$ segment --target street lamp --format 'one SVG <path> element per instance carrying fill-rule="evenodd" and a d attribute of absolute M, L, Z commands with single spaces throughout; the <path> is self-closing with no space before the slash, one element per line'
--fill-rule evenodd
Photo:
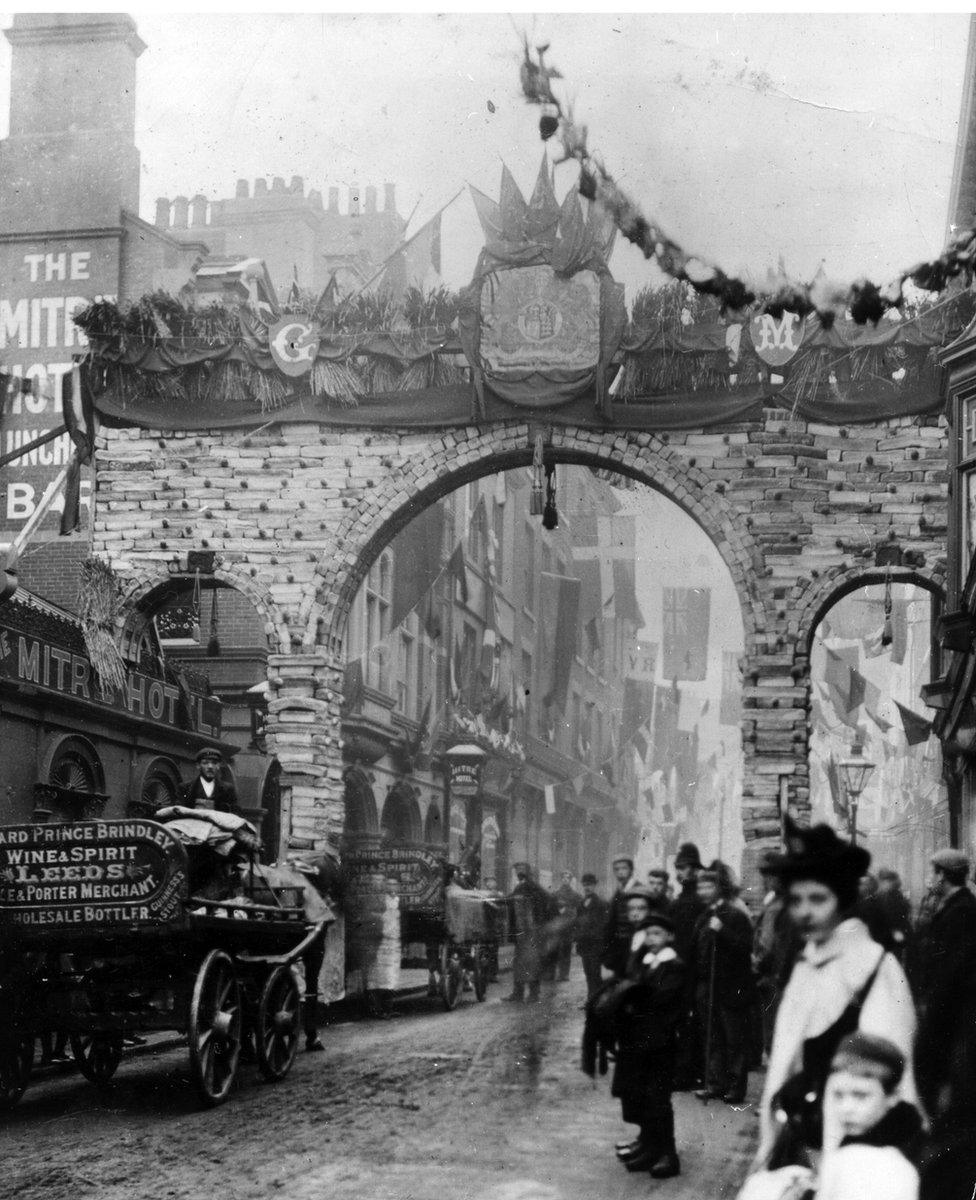
<path fill-rule="evenodd" d="M 847 796 L 850 833 L 852 845 L 857 843 L 857 813 L 858 801 L 876 764 L 863 757 L 863 747 L 856 741 L 851 750 L 851 758 L 841 761 L 839 767 L 844 788 Z"/>

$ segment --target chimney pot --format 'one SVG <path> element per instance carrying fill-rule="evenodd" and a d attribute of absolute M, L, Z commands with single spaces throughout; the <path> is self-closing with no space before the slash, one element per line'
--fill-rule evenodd
<path fill-rule="evenodd" d="M 156 199 L 155 218 L 155 225 L 160 228 L 167 229 L 170 223 L 170 200 L 164 196 Z"/>
<path fill-rule="evenodd" d="M 302 176 L 298 175 L 293 175 L 291 179 L 290 189 L 292 193 L 302 196 L 304 193 L 304 181 Z"/>
<path fill-rule="evenodd" d="M 260 177 L 255 180 L 254 191 L 254 197 L 263 196 L 268 193 L 268 187 L 266 177 Z"/>
<path fill-rule="evenodd" d="M 186 229 L 188 225 L 188 218 L 189 202 L 187 197 L 183 196 L 178 196 L 173 201 L 173 229 Z"/>
<path fill-rule="evenodd" d="M 322 201 L 322 196 L 320 191 L 316 189 L 310 189 L 307 198 L 309 205 L 320 212 L 323 206 Z"/>
<path fill-rule="evenodd" d="M 332 213 L 338 213 L 339 207 L 339 189 L 331 186 L 328 190 L 328 211 Z"/>
<path fill-rule="evenodd" d="M 193 226 L 205 226 L 207 222 L 207 200 L 205 196 L 201 194 L 196 194 L 192 200 L 190 210 L 190 224 Z"/>
<path fill-rule="evenodd" d="M 280 193 L 285 191 L 285 185 L 283 177 L 274 177 L 272 187 L 272 191 L 276 193 Z"/>
<path fill-rule="evenodd" d="M 384 187 L 385 194 L 384 207 L 384 211 L 391 214 L 396 212 L 395 188 L 395 184 L 387 182 Z"/>
<path fill-rule="evenodd" d="M 244 199 L 249 198 L 250 194 L 249 180 L 241 178 L 237 180 L 236 187 L 235 198 L 240 199 Z"/>

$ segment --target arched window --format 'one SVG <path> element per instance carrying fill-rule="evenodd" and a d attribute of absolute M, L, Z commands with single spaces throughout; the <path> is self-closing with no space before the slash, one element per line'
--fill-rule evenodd
<path fill-rule="evenodd" d="M 364 625 L 366 654 L 364 676 L 367 685 L 381 692 L 388 694 L 391 688 L 390 669 L 391 648 L 389 641 L 392 594 L 393 554 L 388 548 L 373 565 L 368 574 L 364 591 Z"/>
<path fill-rule="evenodd" d="M 379 832 L 374 793 L 364 773 L 359 768 L 350 768 L 345 775 L 345 790 L 344 794 L 345 812 L 345 835 L 350 836 L 375 834 Z"/>
<path fill-rule="evenodd" d="M 381 830 L 384 841 L 417 843 L 421 841 L 422 831 L 419 806 L 412 789 L 402 785 L 396 785 L 389 793 L 384 804 L 381 819 Z"/>
<path fill-rule="evenodd" d="M 169 806 L 178 802 L 180 782 L 179 770 L 172 761 L 162 758 L 156 758 L 149 764 L 144 775 L 140 798 L 141 803 L 150 811 Z"/>
<path fill-rule="evenodd" d="M 104 772 L 96 751 L 86 739 L 78 737 L 68 737 L 61 742 L 52 757 L 48 773 L 48 782 L 69 791 L 77 792 L 104 793 Z"/>

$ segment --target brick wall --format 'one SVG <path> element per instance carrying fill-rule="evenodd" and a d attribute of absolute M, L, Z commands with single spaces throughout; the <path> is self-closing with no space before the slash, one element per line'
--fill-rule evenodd
<path fill-rule="evenodd" d="M 432 501 L 472 478 L 531 462 L 529 428 L 519 423 L 432 433 L 334 430 L 312 423 L 273 427 L 257 436 L 231 430 L 165 435 L 150 431 L 104 429 L 99 436 L 94 546 L 125 578 L 132 601 L 184 565 L 189 548 L 217 550 L 217 575 L 249 595 L 276 650 L 269 659 L 271 748 L 281 761 L 285 836 L 337 843 L 343 824 L 342 762 L 339 729 L 345 617 L 366 571 L 392 536 L 416 514 L 418 501 Z M 743 800 L 747 861 L 779 834 L 780 779 L 785 776 L 790 804 L 800 812 L 808 807 L 809 639 L 829 597 L 874 573 L 874 548 L 893 539 L 919 556 L 917 568 L 895 570 L 891 578 L 943 583 L 947 506 L 947 436 L 942 418 L 904 419 L 847 428 L 794 421 L 786 411 L 767 410 L 762 421 L 668 435 L 605 433 L 568 427 L 550 432 L 555 460 L 609 468 L 653 486 L 687 510 L 711 537 L 729 569 L 739 597 L 746 638 L 742 732 L 745 761 Z"/>

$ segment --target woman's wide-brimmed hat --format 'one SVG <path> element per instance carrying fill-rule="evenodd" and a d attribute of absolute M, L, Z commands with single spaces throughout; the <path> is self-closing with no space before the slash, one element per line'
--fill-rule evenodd
<path fill-rule="evenodd" d="M 839 838 L 835 831 L 824 823 L 810 828 L 801 828 L 790 821 L 786 831 L 786 853 L 770 861 L 768 869 L 780 877 L 784 885 L 805 880 L 821 883 L 836 894 L 842 909 L 852 908 L 858 898 L 858 883 L 871 864 L 871 854 L 865 849 Z"/>

